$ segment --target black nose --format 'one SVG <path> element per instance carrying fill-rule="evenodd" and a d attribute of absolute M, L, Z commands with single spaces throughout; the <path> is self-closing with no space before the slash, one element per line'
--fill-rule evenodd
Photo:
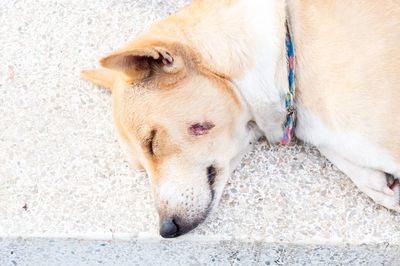
<path fill-rule="evenodd" d="M 170 218 L 170 219 L 165 220 L 162 224 L 160 228 L 160 235 L 165 238 L 171 238 L 179 236 L 180 234 L 178 225 L 174 219 Z"/>

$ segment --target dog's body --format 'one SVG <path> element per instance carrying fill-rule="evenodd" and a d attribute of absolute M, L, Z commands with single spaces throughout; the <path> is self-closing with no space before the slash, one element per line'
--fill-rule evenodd
<path fill-rule="evenodd" d="M 145 168 L 152 179 L 163 237 L 172 237 L 185 233 L 198 225 L 217 203 L 227 179 L 244 152 L 248 150 L 261 131 L 270 142 L 278 142 L 283 136 L 282 125 L 286 119 L 285 98 L 288 91 L 286 47 L 285 42 L 287 19 L 290 25 L 296 53 L 296 88 L 295 106 L 297 115 L 296 137 L 314 145 L 339 168 L 351 178 L 358 187 L 376 201 L 388 208 L 399 211 L 398 184 L 388 188 L 385 173 L 400 177 L 400 140 L 395 129 L 400 129 L 399 107 L 400 95 L 400 6 L 396 1 L 383 0 L 347 0 L 343 1 L 279 0 L 198 0 L 176 14 L 154 26 L 120 51 L 102 59 L 101 64 L 108 69 L 87 71 L 82 74 L 93 82 L 113 89 L 114 118 L 122 143 L 126 148 L 134 165 Z"/>

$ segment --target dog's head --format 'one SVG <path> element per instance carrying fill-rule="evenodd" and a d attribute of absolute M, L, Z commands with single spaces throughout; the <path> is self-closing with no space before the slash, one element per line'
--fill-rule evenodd
<path fill-rule="evenodd" d="M 241 157 L 252 145 L 258 135 L 246 106 L 227 77 L 214 72 L 202 64 L 201 57 L 184 44 L 162 40 L 139 39 L 120 51 L 103 58 L 100 62 L 104 69 L 83 71 L 83 76 L 97 84 L 111 88 L 113 96 L 113 108 L 114 120 L 121 142 L 126 149 L 133 165 L 146 170 L 151 179 L 156 205 L 160 220 L 160 234 L 164 237 L 176 237 L 189 231 L 202 222 L 217 204 L 222 193 L 225 183 Z"/>

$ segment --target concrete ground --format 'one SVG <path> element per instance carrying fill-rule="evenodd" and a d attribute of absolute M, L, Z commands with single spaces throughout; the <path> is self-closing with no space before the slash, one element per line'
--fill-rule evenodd
<path fill-rule="evenodd" d="M 134 264 L 265 264 L 400 265 L 400 216 L 376 204 L 356 188 L 349 179 L 328 162 L 312 147 L 299 143 L 287 147 L 269 146 L 264 142 L 258 143 L 256 149 L 245 157 L 227 185 L 217 212 L 195 231 L 177 240 L 165 241 L 158 236 L 157 217 L 147 176 L 143 173 L 133 171 L 127 163 L 117 142 L 112 122 L 110 92 L 81 80 L 79 70 L 96 67 L 98 59 L 121 47 L 152 24 L 184 6 L 189 0 L 118 1 L 114 0 L 90 1 L 66 0 L 53 1 L 39 0 L 2 0 L 0 4 L 0 208 L 0 265 L 35 264 Z"/>

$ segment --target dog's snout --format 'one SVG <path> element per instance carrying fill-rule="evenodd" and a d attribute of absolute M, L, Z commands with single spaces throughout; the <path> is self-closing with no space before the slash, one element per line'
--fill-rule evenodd
<path fill-rule="evenodd" d="M 165 238 L 171 238 L 176 237 L 180 235 L 179 226 L 176 221 L 175 219 L 171 218 L 166 220 L 161 224 L 160 229 L 160 235 Z"/>

